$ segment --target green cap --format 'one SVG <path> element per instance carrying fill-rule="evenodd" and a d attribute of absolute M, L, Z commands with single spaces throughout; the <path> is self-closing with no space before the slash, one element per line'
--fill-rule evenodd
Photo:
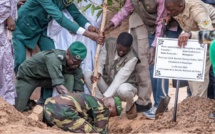
<path fill-rule="evenodd" d="M 85 58 L 87 54 L 87 49 L 83 43 L 78 41 L 76 41 L 72 43 L 68 49 L 71 53 L 73 57 L 74 58 L 78 60 L 82 60 L 85 59 Z"/>
<path fill-rule="evenodd" d="M 210 56 L 210 60 L 213 67 L 213 71 L 215 74 L 215 39 L 211 42 L 210 47 L 210 51 L 209 52 Z"/>
<path fill-rule="evenodd" d="M 118 117 L 120 115 L 122 111 L 122 107 L 120 98 L 118 97 L 113 97 L 115 101 L 115 104 Z"/>

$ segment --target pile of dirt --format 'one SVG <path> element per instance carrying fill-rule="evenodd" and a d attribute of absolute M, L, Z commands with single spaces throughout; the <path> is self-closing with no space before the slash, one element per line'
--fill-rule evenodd
<path fill-rule="evenodd" d="M 120 123 L 113 123 L 110 127 L 110 131 L 114 133 L 121 133 L 123 132 L 136 133 L 140 132 L 145 133 L 154 133 L 158 132 L 165 133 L 171 133 L 175 132 L 182 133 L 200 133 L 198 134 L 206 133 L 210 133 L 215 132 L 215 121 L 212 119 L 208 119 L 208 114 L 215 110 L 215 100 L 208 99 L 204 98 L 194 97 L 190 97 L 181 102 L 178 106 L 177 117 L 177 121 L 173 123 L 173 113 L 174 109 L 173 108 L 167 112 L 166 112 L 161 116 L 157 117 L 159 118 L 154 121 L 149 122 L 141 115 L 136 118 L 126 125 L 120 126 Z"/>
<path fill-rule="evenodd" d="M 19 112 L 12 106 L 6 102 L 1 98 L 0 99 L 0 133 L 3 134 L 11 134 L 15 133 L 22 134 L 39 134 L 43 133 L 50 134 L 62 134 L 66 133 L 62 131 L 55 128 L 50 128 L 45 124 L 44 123 L 35 121 L 30 118 L 26 117 L 26 116 Z"/>
<path fill-rule="evenodd" d="M 191 97 L 181 102 L 178 106 L 177 117 L 177 121 L 175 122 L 172 121 L 173 117 L 173 108 L 167 112 L 160 116 L 155 121 L 151 120 L 147 120 L 142 114 L 139 114 L 137 118 L 132 120 L 128 120 L 125 113 L 118 117 L 112 118 L 109 123 L 109 132 L 112 133 L 164 133 L 168 134 L 173 133 L 195 133 L 199 134 L 206 133 L 211 133 L 215 132 L 215 121 L 208 118 L 208 114 L 212 112 L 215 108 L 215 100 L 208 99 L 196 97 Z M 0 97 L 0 134 L 16 134 L 14 133 L 22 134 L 39 134 L 43 133 L 48 134 L 70 134 L 67 132 L 62 131 L 56 127 L 52 128 L 48 127 L 44 123 L 35 121 L 23 114 L 17 111 L 14 107 L 7 103 L 2 99 Z M 29 115 L 29 113 L 26 114 Z"/>

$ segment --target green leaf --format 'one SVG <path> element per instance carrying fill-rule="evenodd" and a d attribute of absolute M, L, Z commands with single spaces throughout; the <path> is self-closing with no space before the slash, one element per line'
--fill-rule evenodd
<path fill-rule="evenodd" d="M 92 5 L 91 10 L 91 14 L 94 15 L 95 7 L 96 6 Z"/>
<path fill-rule="evenodd" d="M 97 17 L 96 21 L 98 19 L 103 11 L 104 10 L 100 10 L 97 14 L 96 17 L 97 15 Z"/>
<path fill-rule="evenodd" d="M 94 9 L 97 10 L 102 8 L 100 6 L 96 6 Z"/>
<path fill-rule="evenodd" d="M 84 12 L 91 7 L 92 4 L 90 3 L 84 7 L 81 11 Z"/>
<path fill-rule="evenodd" d="M 113 4 L 113 0 L 109 0 L 107 1 L 108 5 L 108 6 L 112 6 Z"/>

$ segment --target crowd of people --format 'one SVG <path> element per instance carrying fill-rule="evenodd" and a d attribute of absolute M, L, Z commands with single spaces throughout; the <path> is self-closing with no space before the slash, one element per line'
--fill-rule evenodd
<path fill-rule="evenodd" d="M 128 119 L 133 119 L 141 112 L 147 119 L 155 119 L 158 106 L 164 94 L 161 89 L 162 87 L 162 79 L 158 78 L 153 78 L 154 65 L 157 37 L 178 38 L 178 47 L 182 48 L 185 47 L 189 39 L 198 39 L 198 32 L 201 30 L 213 30 L 215 27 L 215 4 L 214 0 L 137 0 L 125 0 L 124 4 L 118 12 L 108 11 L 106 26 L 104 31 L 99 31 L 102 17 L 97 18 L 96 13 L 92 14 L 90 8 L 83 13 L 79 10 L 88 5 L 91 1 L 82 1 L 78 3 L 73 0 L 0 0 L 0 96 L 21 112 L 31 109 L 30 98 L 35 88 L 41 87 L 41 93 L 40 97 L 35 104 L 32 114 L 43 113 L 44 117 L 43 121 L 51 126 L 55 125 L 66 131 L 79 132 L 108 133 L 108 117 L 119 116 L 122 111 L 121 101 L 126 102 L 125 111 Z M 206 62 L 204 82 L 200 82 L 188 81 L 187 88 L 188 92 L 188 96 L 196 96 L 215 99 L 215 82 L 213 70 L 215 69 L 215 62 L 214 58 L 215 48 L 214 40 L 208 47 Z M 94 66 L 94 59 L 97 44 L 103 44 L 100 52 L 98 64 L 98 76 L 93 76 Z M 26 51 L 34 51 L 37 45 L 41 52 L 39 52 L 26 60 Z M 98 81 L 97 85 L 96 96 L 92 96 L 92 84 L 96 81 Z M 164 79 L 164 90 L 168 95 L 169 83 L 169 79 Z M 103 0 L 92 0 L 93 3 L 102 4 Z M 151 95 L 153 95 L 154 103 L 152 106 Z M 209 116 L 215 119 L 215 113 Z M 113 2 L 115 6 L 119 6 L 117 2 Z"/>

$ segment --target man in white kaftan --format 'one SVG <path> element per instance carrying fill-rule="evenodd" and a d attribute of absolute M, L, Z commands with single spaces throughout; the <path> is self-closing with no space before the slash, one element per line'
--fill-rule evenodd
<path fill-rule="evenodd" d="M 14 82 L 14 74 L 13 70 L 14 66 L 13 49 L 12 44 L 12 36 L 11 31 L 14 31 L 15 29 L 15 21 L 17 14 L 17 4 L 16 0 L 0 0 L 0 97 L 1 97 L 6 100 L 6 101 L 12 105 L 14 105 L 15 101 L 16 93 Z"/>

